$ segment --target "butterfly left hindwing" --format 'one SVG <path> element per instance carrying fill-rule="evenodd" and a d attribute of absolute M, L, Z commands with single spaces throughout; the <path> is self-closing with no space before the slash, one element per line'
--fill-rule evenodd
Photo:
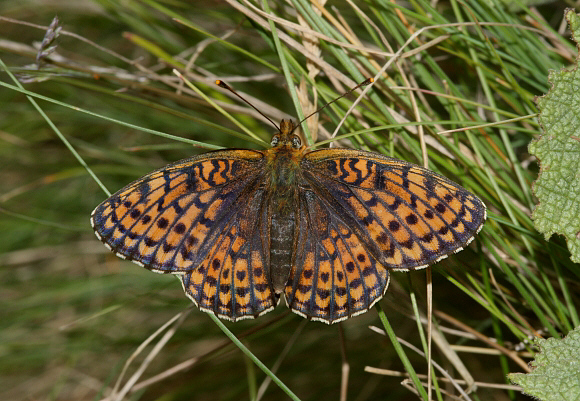
<path fill-rule="evenodd" d="M 246 194 L 244 201 L 239 203 L 221 232 L 217 236 L 212 248 L 203 262 L 194 269 L 180 276 L 187 296 L 203 310 L 232 321 L 256 317 L 271 310 L 276 306 L 278 298 L 274 293 L 270 284 L 270 269 L 265 244 L 267 237 L 261 234 L 267 229 L 267 221 L 264 216 L 267 198 L 264 189 L 256 188 L 252 193 Z"/>

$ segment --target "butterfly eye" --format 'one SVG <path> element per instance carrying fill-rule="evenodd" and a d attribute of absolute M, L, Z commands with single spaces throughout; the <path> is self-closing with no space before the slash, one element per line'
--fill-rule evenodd
<path fill-rule="evenodd" d="M 301 141 L 299 137 L 295 135 L 296 136 L 293 136 L 291 140 L 292 146 L 293 148 L 297 149 L 301 147 Z"/>
<path fill-rule="evenodd" d="M 272 147 L 276 147 L 279 143 L 280 139 L 278 135 L 274 135 L 276 136 L 272 137 L 271 141 L 271 145 Z"/>

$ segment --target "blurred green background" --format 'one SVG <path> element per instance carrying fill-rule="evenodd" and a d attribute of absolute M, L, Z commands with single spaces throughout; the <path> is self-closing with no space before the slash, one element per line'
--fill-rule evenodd
<path fill-rule="evenodd" d="M 175 67 L 267 144 L 275 129 L 245 105 L 213 84 L 217 77 L 231 84 L 275 122 L 330 100 L 377 71 L 401 48 L 404 55 L 390 66 L 347 119 L 339 134 L 362 133 L 341 139 L 337 145 L 377 151 L 433 168 L 474 192 L 489 206 L 490 218 L 481 234 L 466 250 L 437 264 L 433 277 L 434 309 L 454 318 L 436 314 L 437 329 L 446 340 L 433 344 L 433 358 L 456 379 L 480 382 L 467 390 L 473 399 L 525 399 L 505 379 L 506 372 L 523 371 L 532 350 L 524 343 L 520 354 L 497 350 L 492 343 L 511 351 L 530 335 L 561 336 L 577 325 L 578 267 L 570 262 L 562 239 L 547 241 L 535 231 L 529 217 L 534 201 L 530 188 L 539 168 L 527 153 L 527 143 L 540 134 L 533 97 L 548 91 L 547 71 L 571 64 L 577 55 L 562 20 L 566 1 L 530 8 L 495 2 L 450 2 L 330 1 L 319 9 L 307 1 L 268 2 L 281 45 L 277 47 L 261 3 L 226 1 L 61 1 L 3 0 L 0 4 L 0 58 L 21 81 L 25 89 L 72 107 L 36 100 L 75 152 L 76 156 L 20 91 L 0 86 L 0 400 L 101 400 L 126 388 L 125 400 L 190 400 L 287 399 L 277 385 L 264 383 L 266 376 L 232 344 L 206 314 L 191 306 L 175 277 L 155 274 L 114 256 L 95 237 L 89 225 L 89 212 L 107 196 L 77 159 L 82 159 L 111 192 L 163 165 L 215 147 L 260 147 L 260 141 L 245 135 L 221 113 L 180 82 L 171 70 Z M 397 400 L 417 398 L 398 375 L 364 371 L 366 366 L 408 373 L 389 339 L 368 326 L 386 328 L 374 310 L 338 325 L 307 322 L 282 306 L 258 319 L 225 325 L 301 399 Z M 394 273 L 389 290 L 380 304 L 397 336 L 422 349 L 424 338 L 415 318 L 426 311 L 425 272 Z M 350 95 L 309 121 L 309 132 L 319 141 L 326 140 L 357 96 Z M 54 53 L 37 60 L 39 45 L 55 15 L 63 26 Z M 172 324 L 174 335 L 154 349 L 166 329 L 132 359 L 139 346 L 171 319 L 187 310 L 182 320 Z M 441 131 L 506 120 L 527 115 L 525 119 L 496 126 L 438 135 Z M 427 374 L 426 358 L 403 345 L 414 371 Z M 440 398 L 457 393 L 447 382 L 438 381 Z M 293 102 L 289 82 L 296 88 L 298 102 Z M 4 71 L 1 82 L 16 85 Z M 418 36 L 403 48 L 406 41 L 425 26 Z M 156 130 L 176 137 L 164 137 L 147 130 Z M 445 26 L 460 21 L 466 26 Z"/>

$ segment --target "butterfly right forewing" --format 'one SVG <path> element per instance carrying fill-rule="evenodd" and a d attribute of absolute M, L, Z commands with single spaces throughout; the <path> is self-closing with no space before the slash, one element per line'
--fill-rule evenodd
<path fill-rule="evenodd" d="M 469 244 L 482 227 L 486 217 L 486 208 L 484 203 L 474 195 L 454 182 L 428 169 L 396 159 L 370 152 L 348 149 L 324 149 L 308 153 L 304 158 L 305 176 L 316 186 L 323 189 L 327 201 L 334 206 L 334 211 L 348 221 L 355 232 L 378 261 L 389 269 L 408 270 L 423 268 L 440 260 L 450 254 L 458 251 Z"/>

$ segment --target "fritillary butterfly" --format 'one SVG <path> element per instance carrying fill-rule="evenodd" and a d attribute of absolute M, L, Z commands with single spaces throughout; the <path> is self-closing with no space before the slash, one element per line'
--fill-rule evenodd
<path fill-rule="evenodd" d="M 334 323 L 365 312 L 385 294 L 389 281 L 389 270 L 412 270 L 426 267 L 465 247 L 481 229 L 486 217 L 486 206 L 475 196 L 447 178 L 419 166 L 371 152 L 349 149 L 326 149 L 310 151 L 293 132 L 296 127 L 291 120 L 282 120 L 278 133 L 273 137 L 270 150 L 233 149 L 210 152 L 174 163 L 151 173 L 125 187 L 100 204 L 91 214 L 91 223 L 99 239 L 116 254 L 156 272 L 177 274 L 189 298 L 202 310 L 232 321 L 259 316 L 273 309 L 282 294 L 293 312 L 313 320 Z"/>

